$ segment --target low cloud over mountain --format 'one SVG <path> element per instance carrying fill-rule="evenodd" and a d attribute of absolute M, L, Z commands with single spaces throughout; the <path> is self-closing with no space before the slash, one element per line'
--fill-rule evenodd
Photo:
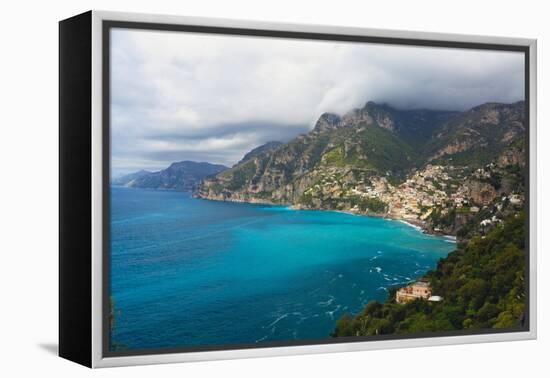
<path fill-rule="evenodd" d="M 481 103 L 500 102 L 509 103 L 523 99 L 524 83 L 523 55 L 519 53 L 313 41 L 287 40 L 269 38 L 216 36 L 170 32 L 114 30 L 112 44 L 112 123 L 113 173 L 118 174 L 144 169 L 157 170 L 173 161 L 186 160 L 205 161 L 232 166 L 251 148 L 272 140 L 285 142 L 312 129 L 315 122 L 323 112 L 343 113 L 352 108 L 361 107 L 369 100 L 388 104 L 399 109 L 425 108 L 451 110 L 464 110 Z"/>

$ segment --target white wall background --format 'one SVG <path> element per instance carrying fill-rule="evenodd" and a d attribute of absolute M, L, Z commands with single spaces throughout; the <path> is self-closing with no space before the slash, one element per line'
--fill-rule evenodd
<path fill-rule="evenodd" d="M 549 60 L 545 43 L 550 40 L 549 13 L 543 1 L 525 0 L 397 1 L 339 0 L 335 1 L 255 0 L 156 0 L 82 1 L 78 0 L 34 1 L 3 2 L 0 38 L 0 88 L 1 92 L 0 129 L 1 184 L 0 189 L 0 296 L 0 377 L 35 376 L 79 377 L 84 376 L 111 377 L 120 376 L 143 377 L 276 377 L 403 376 L 410 377 L 541 376 L 548 371 L 549 329 L 547 289 L 550 285 L 545 255 L 549 234 L 543 230 L 548 224 L 541 215 L 550 213 L 548 202 L 542 195 L 548 187 L 549 133 L 547 129 L 550 77 L 544 70 Z M 57 288 L 58 158 L 57 108 L 58 20 L 91 9 L 113 10 L 334 25 L 539 38 L 539 88 L 538 95 L 539 117 L 539 296 L 539 340 L 534 341 L 335 354 L 109 369 L 91 371 L 55 356 L 57 340 Z"/>

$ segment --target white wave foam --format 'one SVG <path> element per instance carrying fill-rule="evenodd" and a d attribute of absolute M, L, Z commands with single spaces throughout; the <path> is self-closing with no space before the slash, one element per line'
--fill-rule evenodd
<path fill-rule="evenodd" d="M 274 321 L 265 327 L 266 328 L 270 328 L 274 326 L 281 320 L 287 317 L 288 317 L 289 313 L 286 313 L 280 316 Z"/>
<path fill-rule="evenodd" d="M 331 311 L 326 311 L 325 314 L 330 316 L 332 320 L 333 318 L 334 320 L 334 313 L 340 309 L 341 307 L 341 305 L 337 305 L 335 309 Z"/>
<path fill-rule="evenodd" d="M 409 226 L 417 230 L 422 232 L 423 230 L 422 228 L 414 224 L 408 222 L 404 220 L 400 220 L 398 221 Z"/>
<path fill-rule="evenodd" d="M 327 301 L 323 301 L 317 302 L 317 304 L 323 307 L 326 307 L 332 304 L 335 299 L 335 297 L 331 295 L 329 295 L 329 299 Z"/>

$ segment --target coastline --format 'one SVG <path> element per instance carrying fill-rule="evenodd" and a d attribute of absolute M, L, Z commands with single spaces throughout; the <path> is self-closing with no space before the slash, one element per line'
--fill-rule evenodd
<path fill-rule="evenodd" d="M 209 198 L 198 195 L 195 193 L 191 193 L 191 196 L 196 199 L 221 202 L 239 203 L 250 204 L 256 204 L 276 206 L 285 206 L 291 208 L 292 208 L 293 205 L 285 203 L 275 203 L 271 201 L 254 199 L 254 200 L 228 199 Z"/>
<path fill-rule="evenodd" d="M 398 219 L 394 219 L 401 223 L 402 223 L 419 231 L 421 231 L 427 234 L 425 225 L 420 225 L 416 222 L 410 221 L 412 220 Z"/>
<path fill-rule="evenodd" d="M 351 215 L 383 218 L 388 220 L 400 222 L 421 232 L 430 235 L 436 236 L 440 236 L 445 238 L 456 243 L 456 235 L 446 234 L 436 231 L 431 230 L 425 222 L 421 220 L 407 219 L 400 217 L 394 217 L 387 214 L 373 213 L 362 213 L 346 210 L 339 210 L 316 208 L 314 209 L 301 207 L 300 205 L 289 205 L 290 209 L 301 210 L 311 210 L 332 211 L 346 214 Z"/>
<path fill-rule="evenodd" d="M 430 232 L 426 225 L 421 221 L 416 222 L 411 220 L 399 219 L 392 219 L 400 222 L 418 230 L 426 234 L 443 237 L 444 238 L 453 243 L 457 243 L 457 237 L 454 235 L 444 234 L 440 232 Z"/>
<path fill-rule="evenodd" d="M 297 210 L 311 210 L 330 211 L 342 213 L 350 215 L 358 216 L 362 216 L 382 218 L 393 221 L 397 221 L 415 229 L 420 232 L 430 235 L 443 237 L 447 239 L 451 242 L 456 243 L 457 241 L 456 235 L 446 234 L 436 231 L 431 230 L 425 222 L 421 220 L 408 219 L 397 217 L 393 217 L 387 214 L 373 213 L 362 213 L 346 210 L 339 210 L 316 208 L 305 208 L 299 205 L 288 205 L 290 209 Z"/>
<path fill-rule="evenodd" d="M 337 212 L 350 215 L 383 218 L 388 220 L 397 221 L 416 229 L 418 231 L 430 235 L 443 237 L 456 244 L 456 235 L 444 234 L 440 232 L 431 230 L 425 222 L 421 220 L 407 219 L 400 217 L 393 217 L 387 214 L 375 213 L 363 213 L 347 210 L 342 210 L 318 208 L 308 208 L 301 205 L 286 203 L 275 203 L 271 201 L 258 199 L 251 200 L 233 199 L 227 199 L 207 198 L 193 193 L 194 198 L 214 201 L 238 203 L 257 204 L 276 206 L 285 206 L 292 210 L 313 210 Z"/>

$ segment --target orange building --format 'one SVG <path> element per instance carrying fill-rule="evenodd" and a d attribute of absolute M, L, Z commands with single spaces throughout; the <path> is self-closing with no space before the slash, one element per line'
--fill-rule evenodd
<path fill-rule="evenodd" d="M 400 289 L 396 293 L 396 303 L 405 303 L 419 298 L 424 299 L 429 299 L 431 296 L 431 289 L 429 283 L 425 281 L 418 281 Z"/>

